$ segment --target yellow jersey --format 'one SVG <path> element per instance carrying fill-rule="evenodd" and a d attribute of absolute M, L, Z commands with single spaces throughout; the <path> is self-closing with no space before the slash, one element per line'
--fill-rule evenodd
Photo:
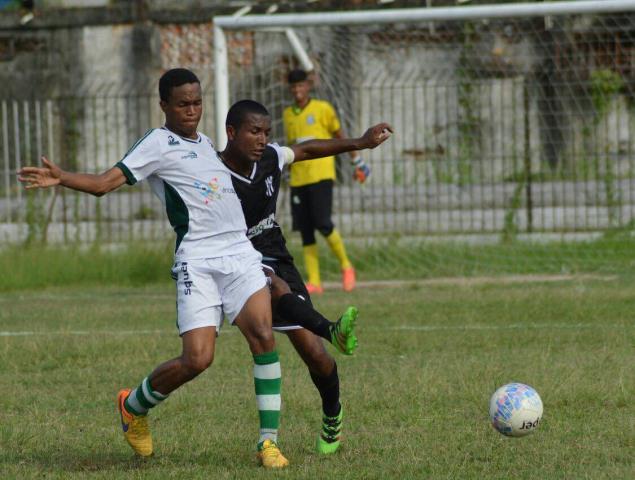
<path fill-rule="evenodd" d="M 341 128 L 339 119 L 332 105 L 327 101 L 315 99 L 310 99 L 308 104 L 302 110 L 296 106 L 288 106 L 283 113 L 283 122 L 286 134 L 287 142 L 290 145 L 312 139 L 328 139 L 333 138 L 333 134 Z M 290 164 L 290 186 L 297 187 L 315 183 L 324 180 L 336 178 L 335 165 L 335 157 L 332 156 Z"/>

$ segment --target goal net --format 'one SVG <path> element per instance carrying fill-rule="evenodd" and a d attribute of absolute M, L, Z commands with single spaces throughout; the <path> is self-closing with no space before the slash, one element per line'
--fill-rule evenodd
<path fill-rule="evenodd" d="M 304 66 L 289 40 L 291 28 L 312 65 L 313 95 L 334 104 L 347 136 L 359 136 L 370 125 L 387 120 L 396 132 L 383 146 L 361 154 L 373 171 L 366 185 L 354 184 L 347 155 L 339 158 L 333 220 L 343 236 L 356 266 L 370 278 L 581 272 L 617 272 L 628 269 L 635 252 L 632 237 L 635 208 L 635 115 L 633 90 L 635 77 L 635 6 L 625 1 L 588 2 L 584 1 L 490 6 L 312 15 L 253 16 L 215 19 L 227 46 L 227 103 L 249 97 L 265 104 L 272 115 L 273 140 L 285 144 L 281 111 L 292 102 L 285 79 L 291 68 Z M 289 195 L 285 187 L 279 202 L 279 221 L 299 253 L 299 234 L 291 233 Z M 339 269 L 322 242 L 321 257 L 334 278 Z M 217 60 L 217 74 L 224 70 Z"/>

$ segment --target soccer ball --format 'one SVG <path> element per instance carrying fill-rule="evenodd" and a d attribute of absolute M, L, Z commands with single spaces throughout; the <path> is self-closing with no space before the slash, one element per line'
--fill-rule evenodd
<path fill-rule="evenodd" d="M 491 421 L 494 428 L 503 435 L 517 437 L 524 436 L 534 431 L 540 423 L 543 412 L 543 404 L 541 399 L 537 392 L 530 386 L 520 383 L 509 383 L 499 388 L 492 396 L 490 400 L 489 411 Z"/>

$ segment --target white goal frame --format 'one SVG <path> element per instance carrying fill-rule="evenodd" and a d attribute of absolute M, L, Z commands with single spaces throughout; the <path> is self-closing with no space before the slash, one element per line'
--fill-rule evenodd
<path fill-rule="evenodd" d="M 402 23 L 414 23 L 447 20 L 467 20 L 490 18 L 552 16 L 635 11 L 635 0 L 575 0 L 544 3 L 521 3 L 468 6 L 392 9 L 342 12 L 331 12 L 266 15 L 220 16 L 213 17 L 214 33 L 214 56 L 216 145 L 221 151 L 226 144 L 225 117 L 229 108 L 229 76 L 227 47 L 225 30 L 281 28 L 287 29 L 287 36 L 295 53 L 304 65 L 305 61 L 301 45 L 294 43 L 292 29 L 297 27 Z"/>

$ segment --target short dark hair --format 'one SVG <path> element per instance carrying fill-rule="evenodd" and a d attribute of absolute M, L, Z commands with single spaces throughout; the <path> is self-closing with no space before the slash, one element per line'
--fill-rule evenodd
<path fill-rule="evenodd" d="M 166 102 L 170 100 L 171 89 L 189 83 L 196 83 L 200 84 L 198 77 L 190 70 L 182 68 L 177 68 L 166 71 L 161 77 L 159 81 L 159 89 L 160 99 Z"/>
<path fill-rule="evenodd" d="M 257 114 L 265 116 L 270 116 L 268 111 L 261 103 L 248 99 L 237 101 L 229 109 L 226 119 L 226 125 L 230 125 L 237 130 L 240 128 L 244 121 L 246 116 L 250 114 Z"/>
<path fill-rule="evenodd" d="M 289 84 L 291 84 L 301 82 L 307 80 L 308 76 L 307 72 L 301 69 L 295 69 L 291 71 L 290 71 L 287 78 Z"/>

